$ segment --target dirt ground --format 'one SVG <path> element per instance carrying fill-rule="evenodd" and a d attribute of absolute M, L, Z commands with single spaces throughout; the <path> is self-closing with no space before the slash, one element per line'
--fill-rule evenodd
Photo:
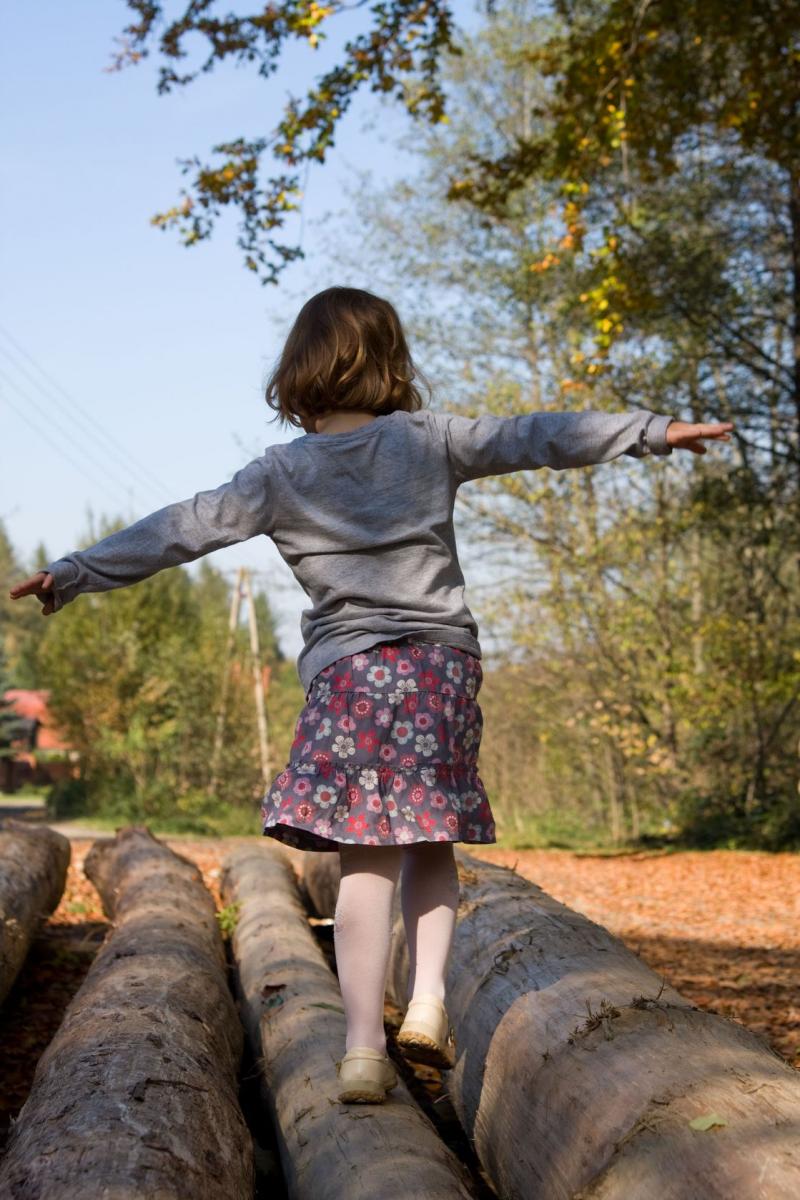
<path fill-rule="evenodd" d="M 696 1005 L 735 1019 L 766 1036 L 775 1049 L 800 1069 L 800 855 L 718 851 L 607 857 L 579 855 L 563 851 L 509 851 L 484 846 L 480 857 L 515 868 L 557 899 L 606 926 Z M 36 1064 L 59 1025 L 65 1009 L 85 975 L 108 929 L 96 892 L 81 870 L 90 840 L 74 840 L 67 886 L 59 907 L 42 928 L 25 965 L 0 1014 L 0 1142 L 29 1091 Z M 219 904 L 218 878 L 227 843 L 175 839 L 166 839 L 176 851 L 196 861 Z"/>

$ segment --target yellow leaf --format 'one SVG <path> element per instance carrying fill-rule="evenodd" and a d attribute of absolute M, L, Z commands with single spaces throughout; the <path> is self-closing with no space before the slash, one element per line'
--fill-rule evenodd
<path fill-rule="evenodd" d="M 716 1112 L 710 1112 L 699 1116 L 688 1122 L 690 1128 L 701 1131 L 706 1131 L 715 1126 L 727 1126 L 727 1120 Z"/>

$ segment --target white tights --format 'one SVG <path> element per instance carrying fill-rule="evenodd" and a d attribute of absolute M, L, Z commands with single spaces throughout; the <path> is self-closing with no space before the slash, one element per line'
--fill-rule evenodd
<path fill-rule="evenodd" d="M 392 904 L 397 880 L 401 875 L 401 905 L 410 958 L 408 997 L 431 993 L 444 1000 L 446 971 L 453 937 L 460 887 L 451 843 L 430 842 L 401 847 L 340 846 L 341 880 L 334 920 L 334 939 L 338 974 L 347 1020 L 346 1050 L 368 1046 L 385 1054 L 386 1043 L 382 1016 L 390 946 Z"/>

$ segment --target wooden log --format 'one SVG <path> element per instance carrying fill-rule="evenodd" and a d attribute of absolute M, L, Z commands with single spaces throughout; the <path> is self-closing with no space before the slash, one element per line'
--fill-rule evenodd
<path fill-rule="evenodd" d="M 320 852 L 305 851 L 302 865 L 301 888 L 303 894 L 311 905 L 315 916 L 322 918 L 332 918 L 335 912 L 340 880 L 340 865 L 338 853 Z M 395 894 L 395 917 L 399 917 L 398 894 Z"/>
<path fill-rule="evenodd" d="M 237 1102 L 237 1073 L 244 1037 L 227 980 L 225 955 L 213 902 L 195 865 L 175 854 L 143 829 L 131 828 L 95 843 L 86 859 L 85 872 L 95 884 L 114 926 L 38 1065 L 30 1095 L 16 1121 L 0 1171 L 0 1195 L 15 1200 L 154 1200 L 251 1200 L 254 1184 L 252 1140 Z"/>
<path fill-rule="evenodd" d="M 23 821 L 8 819 L 0 827 L 0 1004 L 4 1000 L 11 988 L 25 959 L 42 917 L 49 915 L 57 906 L 63 893 L 70 856 L 70 844 L 67 838 L 46 826 L 32 826 Z"/>
<path fill-rule="evenodd" d="M 457 1060 L 447 1084 L 456 1111 L 490 1180 L 504 1200 L 716 1200 L 794 1200 L 800 1192 L 800 1076 L 759 1036 L 735 1022 L 692 1006 L 604 928 L 557 902 L 515 872 L 458 852 L 461 900 L 447 983 L 447 1005 L 456 1032 Z M 304 882 L 320 912 L 331 913 L 338 865 L 335 856 L 308 855 Z M 404 1001 L 407 976 L 407 950 L 399 912 L 395 921 L 388 991 L 397 1004 Z M 714 1116 L 723 1122 L 702 1131 L 690 1122 Z"/>
<path fill-rule="evenodd" d="M 310 929 L 290 862 L 276 846 L 237 846 L 223 863 L 221 886 L 225 904 L 240 904 L 233 943 L 242 1018 L 256 1058 L 262 1064 L 265 1098 L 273 1117 L 290 1199 L 301 1200 L 404 1200 L 417 1195 L 428 1200 L 461 1200 L 474 1195 L 469 1175 L 400 1082 L 382 1105 L 352 1106 L 339 1103 L 336 1064 L 345 1051 L 345 1019 L 338 985 Z"/>

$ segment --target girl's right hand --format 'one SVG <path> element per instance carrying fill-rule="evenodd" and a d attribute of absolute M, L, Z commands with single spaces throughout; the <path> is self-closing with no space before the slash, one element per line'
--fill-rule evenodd
<path fill-rule="evenodd" d="M 708 451 L 703 443 L 704 438 L 722 441 L 730 441 L 730 433 L 734 427 L 731 422 L 700 424 L 693 424 L 674 420 L 667 426 L 666 439 L 669 445 L 678 449 L 686 449 L 698 454 L 704 454 Z"/>
<path fill-rule="evenodd" d="M 42 614 L 49 615 L 53 613 L 55 603 L 53 590 L 54 580 L 51 573 L 40 571 L 25 581 L 12 587 L 10 594 L 10 599 L 17 599 L 26 595 L 35 594 L 38 600 L 43 603 Z"/>

